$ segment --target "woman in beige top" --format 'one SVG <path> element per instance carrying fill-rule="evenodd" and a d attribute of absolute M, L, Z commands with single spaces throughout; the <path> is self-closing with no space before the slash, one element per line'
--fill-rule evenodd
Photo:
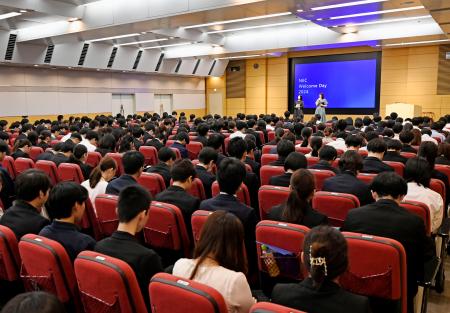
<path fill-rule="evenodd" d="M 247 261 L 244 252 L 244 232 L 242 224 L 238 218 L 233 214 L 222 211 L 216 211 L 209 216 L 202 229 L 199 242 L 197 244 L 194 253 L 194 259 L 181 259 L 176 262 L 173 269 L 173 275 L 194 280 L 209 286 L 221 293 L 228 307 L 228 312 L 233 313 L 247 313 L 251 307 L 255 302 L 252 296 L 250 288 L 245 276 L 247 269 Z"/>

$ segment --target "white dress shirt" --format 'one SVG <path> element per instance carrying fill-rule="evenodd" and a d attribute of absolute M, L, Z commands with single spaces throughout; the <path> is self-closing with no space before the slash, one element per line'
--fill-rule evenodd
<path fill-rule="evenodd" d="M 339 149 L 344 151 L 344 153 L 347 149 L 347 147 L 345 143 L 345 139 L 341 138 L 337 138 L 336 140 L 329 143 L 326 145 L 334 147 L 335 149 Z"/>
<path fill-rule="evenodd" d="M 91 144 L 90 141 L 84 138 L 83 139 L 80 143 L 80 144 L 85 146 L 86 147 L 88 152 L 95 152 L 97 148 L 97 147 Z"/>
<path fill-rule="evenodd" d="M 245 139 L 246 134 L 245 134 L 242 132 L 238 130 L 239 131 L 237 131 L 233 133 L 229 136 L 230 138 L 230 140 L 236 137 L 242 137 L 240 138 Z"/>
<path fill-rule="evenodd" d="M 108 184 L 108 182 L 102 177 L 95 187 L 93 188 L 90 187 L 89 180 L 87 180 L 81 183 L 81 185 L 87 189 L 88 191 L 89 198 L 95 210 L 95 199 L 98 195 L 107 193 L 106 192 L 106 188 Z"/>
<path fill-rule="evenodd" d="M 437 145 L 438 145 L 438 144 L 437 140 L 433 138 L 427 134 L 423 134 L 421 138 L 422 143 L 423 142 L 428 141 L 432 142 Z"/>

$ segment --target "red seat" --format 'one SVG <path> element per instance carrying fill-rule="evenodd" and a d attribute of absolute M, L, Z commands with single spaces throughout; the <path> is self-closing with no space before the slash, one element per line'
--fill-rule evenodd
<path fill-rule="evenodd" d="M 108 153 L 104 156 L 113 158 L 116 162 L 117 167 L 116 171 L 116 175 L 119 176 L 120 176 L 124 173 L 122 159 L 122 154 L 120 153 Z"/>
<path fill-rule="evenodd" d="M 312 150 L 312 149 L 308 147 L 304 147 L 296 146 L 295 149 L 295 151 L 306 155 L 307 154 L 309 154 Z"/>
<path fill-rule="evenodd" d="M 165 183 L 163 177 L 160 175 L 156 173 L 151 173 L 143 172 L 139 178 L 137 179 L 138 183 L 150 192 L 153 198 L 159 193 L 165 189 L 166 189 Z"/>
<path fill-rule="evenodd" d="M 442 141 L 441 137 L 436 136 L 432 136 L 432 138 L 436 140 L 438 143 L 438 144 L 442 142 Z"/>
<path fill-rule="evenodd" d="M 5 156 L 2 163 L 2 167 L 6 169 L 10 176 L 13 180 L 16 178 L 17 174 L 13 157 L 9 156 Z"/>
<path fill-rule="evenodd" d="M 427 235 L 431 235 L 431 223 L 430 210 L 427 205 L 421 202 L 413 201 L 408 201 L 404 200 L 400 205 L 411 213 L 415 214 L 422 218 L 424 222 L 425 227 Z"/>
<path fill-rule="evenodd" d="M 351 209 L 358 208 L 360 205 L 359 199 L 354 195 L 351 194 L 341 193 L 320 191 L 315 193 L 312 202 L 312 206 L 318 211 L 327 216 L 329 220 L 331 225 L 341 227 L 348 213 Z"/>
<path fill-rule="evenodd" d="M 270 152 L 272 149 L 276 149 L 277 146 L 275 145 L 264 145 L 262 148 L 262 154 L 270 154 Z"/>
<path fill-rule="evenodd" d="M 179 150 L 179 149 L 173 147 L 169 147 L 175 152 L 176 156 L 176 160 L 182 159 L 181 158 L 181 154 Z"/>
<path fill-rule="evenodd" d="M 278 154 L 262 154 L 261 159 L 261 166 L 268 165 L 269 165 L 269 163 L 276 161 L 278 158 Z"/>
<path fill-rule="evenodd" d="M 404 157 L 410 159 L 408 158 L 413 158 L 417 157 L 417 154 L 415 153 L 404 152 L 400 152 L 400 155 Z"/>
<path fill-rule="evenodd" d="M 241 188 L 237 191 L 236 195 L 239 201 L 247 205 L 248 206 L 252 205 L 251 204 L 249 192 L 247 186 L 243 183 L 242 182 Z M 215 181 L 212 185 L 212 196 L 214 197 L 220 193 L 220 189 L 219 185 L 217 181 Z"/>
<path fill-rule="evenodd" d="M 93 168 L 95 168 L 100 162 L 102 158 L 102 155 L 98 152 L 94 151 L 96 152 L 88 152 L 87 155 L 86 164 L 90 165 Z"/>
<path fill-rule="evenodd" d="M 268 140 L 269 142 L 275 139 L 275 132 L 273 131 L 268 131 Z"/>
<path fill-rule="evenodd" d="M 186 145 L 186 147 L 188 151 L 189 159 L 193 160 L 194 159 L 198 158 L 198 156 L 203 147 L 203 144 L 199 142 L 194 141 L 190 141 L 190 143 Z"/>
<path fill-rule="evenodd" d="M 199 178 L 195 178 L 192 182 L 192 186 L 191 187 L 188 191 L 191 195 L 201 200 L 201 201 L 206 199 L 206 197 L 204 187 L 202 182 Z"/>
<path fill-rule="evenodd" d="M 450 185 L 450 166 L 446 165 L 438 164 L 435 165 L 435 170 L 437 170 L 443 173 L 448 177 L 449 183 Z"/>
<path fill-rule="evenodd" d="M 44 152 L 44 150 L 40 147 L 36 146 L 32 146 L 30 150 L 30 151 L 29 155 L 31 159 L 35 162 L 36 162 L 37 158 L 40 154 Z"/>
<path fill-rule="evenodd" d="M 363 150 L 359 149 L 358 151 L 358 155 L 359 154 L 364 158 L 368 156 L 368 152 L 367 150 Z"/>
<path fill-rule="evenodd" d="M 124 261 L 92 251 L 82 251 L 75 260 L 74 268 L 80 292 L 81 298 L 85 312 L 110 312 L 133 313 L 147 313 L 147 311 L 136 276 L 132 268 Z"/>
<path fill-rule="evenodd" d="M 139 152 L 141 152 L 144 156 L 145 160 L 145 164 L 146 166 L 151 165 L 156 165 L 158 162 L 158 153 L 157 149 L 153 146 L 142 146 L 139 148 Z"/>
<path fill-rule="evenodd" d="M 152 201 L 149 211 L 149 218 L 143 230 L 144 238 L 145 243 L 154 248 L 159 248 L 182 252 L 185 257 L 190 257 L 190 242 L 181 210 L 174 205 L 156 201 Z"/>
<path fill-rule="evenodd" d="M 405 169 L 405 165 L 403 163 L 399 162 L 388 161 L 384 161 L 382 162 L 388 165 L 393 168 L 395 172 L 399 175 L 403 177 L 404 169 Z"/>
<path fill-rule="evenodd" d="M 72 181 L 81 184 L 84 180 L 84 178 L 80 168 L 78 164 L 68 163 L 61 163 L 58 168 L 58 174 L 60 181 Z"/>
<path fill-rule="evenodd" d="M 357 176 L 358 179 L 365 183 L 369 185 L 377 175 L 378 174 L 370 173 L 359 173 Z"/>
<path fill-rule="evenodd" d="M 91 230 L 95 240 L 98 241 L 102 239 L 103 239 L 103 237 L 101 233 L 100 225 L 98 220 L 96 212 L 90 199 L 88 198 L 85 203 L 85 213 L 83 217 L 82 226 L 86 227 L 86 222 L 85 222 L 87 219 L 87 224 Z"/>
<path fill-rule="evenodd" d="M 281 175 L 285 173 L 284 167 L 279 166 L 275 166 L 265 165 L 261 167 L 260 171 L 260 175 L 261 185 L 269 185 L 269 182 L 271 177 Z"/>
<path fill-rule="evenodd" d="M 100 231 L 102 237 L 107 237 L 111 235 L 117 228 L 118 224 L 117 208 L 118 196 L 112 195 L 102 194 L 104 195 L 98 195 L 95 199 L 95 204 L 96 214 Z"/>
<path fill-rule="evenodd" d="M 259 204 L 260 210 L 260 216 L 261 220 L 266 219 L 269 213 L 271 208 L 282 203 L 286 202 L 290 192 L 289 188 L 287 187 L 265 185 L 260 187 L 258 193 Z"/>
<path fill-rule="evenodd" d="M 165 146 L 168 147 L 172 146 L 175 141 L 176 140 L 170 139 L 168 141 L 167 139 Z"/>
<path fill-rule="evenodd" d="M 315 179 L 316 190 L 318 191 L 322 190 L 323 184 L 325 180 L 331 177 L 335 177 L 335 173 L 329 170 L 323 170 L 313 169 L 309 169 L 310 172 L 314 175 Z"/>
<path fill-rule="evenodd" d="M 22 264 L 21 276 L 24 282 L 26 291 L 43 290 L 55 294 L 61 302 L 75 306 L 77 312 L 82 312 L 77 285 L 73 269 L 72 263 L 64 247 L 59 243 L 44 237 L 32 234 L 27 234 L 22 237 L 18 245 Z"/>
<path fill-rule="evenodd" d="M 194 241 L 197 242 L 199 240 L 202 228 L 206 221 L 209 215 L 213 213 L 214 212 L 202 210 L 198 210 L 193 213 L 191 217 L 191 221 L 193 237 Z"/>
<path fill-rule="evenodd" d="M 152 277 L 149 287 L 149 292 L 153 313 L 181 313 L 190 312 L 213 313 L 227 313 L 228 311 L 224 298 L 217 290 L 213 288 L 195 281 L 179 277 L 165 273 L 159 273 Z"/>
<path fill-rule="evenodd" d="M 340 283 L 343 288 L 357 294 L 385 299 L 396 300 L 400 300 L 400 313 L 407 313 L 407 274 L 406 254 L 402 245 L 398 242 L 389 238 L 379 237 L 362 234 L 343 232 L 348 244 L 348 251 L 349 267 L 347 272 L 340 277 Z"/>
<path fill-rule="evenodd" d="M 307 160 L 307 166 L 310 167 L 317 164 L 319 162 L 319 158 L 317 157 L 308 157 Z"/>
<path fill-rule="evenodd" d="M 225 153 L 228 153 L 228 148 L 230 140 L 231 140 L 229 136 L 224 139 L 224 143 Z"/>
<path fill-rule="evenodd" d="M 268 302 L 258 302 L 251 307 L 249 313 L 305 313 L 305 312 L 297 310 L 287 307 Z"/>
<path fill-rule="evenodd" d="M 15 168 L 18 175 L 27 170 L 35 167 L 34 161 L 29 158 L 24 158 L 20 157 L 14 160 Z"/>
<path fill-rule="evenodd" d="M 263 132 L 261 131 L 257 131 L 255 132 L 259 135 L 261 143 L 264 144 L 265 144 L 265 137 Z"/>
<path fill-rule="evenodd" d="M 51 161 L 45 160 L 40 160 L 36 162 L 35 167 L 37 169 L 39 169 L 46 173 L 50 179 L 53 186 L 57 184 L 59 181 L 58 170 L 55 163 Z"/>
<path fill-rule="evenodd" d="M 446 203 L 446 192 L 445 185 L 441 180 L 437 179 L 431 179 L 430 182 L 430 189 L 440 194 L 443 200 L 444 204 Z"/>
<path fill-rule="evenodd" d="M 60 140 L 56 139 L 55 140 L 51 140 L 50 145 L 52 147 L 53 147 L 60 142 L 62 142 Z"/>
<path fill-rule="evenodd" d="M 337 155 L 339 158 L 343 153 L 344 155 L 344 150 L 340 149 L 336 149 Z"/>
<path fill-rule="evenodd" d="M 13 231 L 9 228 L 5 226 L 0 225 L 0 280 L 9 281 L 11 282 L 19 279 L 19 273 L 21 261 L 20 258 L 17 239 Z"/>

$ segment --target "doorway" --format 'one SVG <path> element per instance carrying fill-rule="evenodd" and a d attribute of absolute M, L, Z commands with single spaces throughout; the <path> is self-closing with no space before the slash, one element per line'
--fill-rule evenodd
<path fill-rule="evenodd" d="M 159 114 L 162 115 L 163 112 L 168 112 L 166 113 L 171 114 L 172 110 L 172 95 L 170 94 L 155 94 L 154 97 L 154 111 Z"/>
<path fill-rule="evenodd" d="M 209 96 L 209 111 L 208 113 L 213 115 L 216 114 L 222 115 L 223 113 L 223 105 L 222 94 L 220 93 L 210 93 Z"/>
<path fill-rule="evenodd" d="M 136 113 L 135 100 L 135 96 L 132 94 L 113 94 L 112 97 L 112 106 L 111 111 L 113 116 L 114 116 L 119 113 L 125 116 L 125 117 L 128 115 L 132 115 Z"/>

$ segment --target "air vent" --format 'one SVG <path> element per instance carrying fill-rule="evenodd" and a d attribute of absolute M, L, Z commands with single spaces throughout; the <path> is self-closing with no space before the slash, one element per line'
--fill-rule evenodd
<path fill-rule="evenodd" d="M 13 34 L 10 34 L 8 43 L 5 56 L 5 60 L 12 60 L 15 47 L 16 39 L 17 39 L 17 35 Z"/>
<path fill-rule="evenodd" d="M 110 68 L 111 68 L 114 62 L 115 57 L 118 49 L 117 47 L 114 47 L 111 54 L 107 67 Z"/>
<path fill-rule="evenodd" d="M 52 58 L 54 50 L 54 45 L 49 45 L 47 49 L 46 54 L 44 59 L 44 63 L 49 64 L 51 63 Z"/>
<path fill-rule="evenodd" d="M 195 66 L 192 73 L 194 75 L 196 73 L 200 63 L 201 59 L 198 59 L 196 62 Z"/>
<path fill-rule="evenodd" d="M 175 73 L 178 73 L 182 62 L 182 60 L 180 59 L 177 64 L 175 69 Z"/>
<path fill-rule="evenodd" d="M 133 66 L 133 70 L 136 70 L 139 64 L 143 51 L 141 49 L 138 53 Z"/>
<path fill-rule="evenodd" d="M 79 60 L 78 65 L 83 67 L 84 63 L 87 53 L 89 46 L 89 44 L 85 43 L 83 46 L 81 54 Z"/>
<path fill-rule="evenodd" d="M 210 76 L 216 64 L 217 60 L 214 60 L 210 69 L 208 73 L 208 76 Z"/>
<path fill-rule="evenodd" d="M 161 65 L 164 57 L 164 53 L 162 53 L 159 58 L 158 62 L 156 66 L 155 71 L 159 71 Z"/>

